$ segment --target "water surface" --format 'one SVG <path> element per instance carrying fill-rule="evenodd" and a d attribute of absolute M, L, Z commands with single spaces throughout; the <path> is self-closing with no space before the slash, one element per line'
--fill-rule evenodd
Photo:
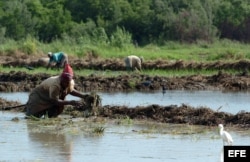
<path fill-rule="evenodd" d="M 45 128 L 33 124 L 28 120 L 24 119 L 24 113 L 0 112 L 0 127 L 1 131 L 0 136 L 1 152 L 0 161 L 42 161 L 79 162 L 83 161 L 112 162 L 122 161 L 139 162 L 143 161 L 146 162 L 184 162 L 215 162 L 220 161 L 223 146 L 222 141 L 219 136 L 217 127 L 195 126 L 170 124 L 164 123 L 154 126 L 146 124 L 118 124 L 111 122 L 105 122 L 100 125 L 105 128 L 104 134 L 99 136 L 94 136 L 84 131 L 80 131 L 80 127 L 68 128 L 72 130 L 67 130 L 57 133 L 60 128 L 55 128 L 48 132 L 39 131 Z M 164 95 L 159 91 L 151 93 L 136 92 L 124 93 L 109 93 L 99 92 L 102 98 L 103 105 L 125 105 L 133 107 L 139 105 L 144 106 L 152 104 L 167 105 L 173 105 L 187 104 L 193 106 L 206 106 L 215 110 L 221 107 L 221 111 L 236 113 L 242 110 L 249 111 L 250 107 L 249 92 L 229 92 L 225 93 L 220 91 L 169 91 Z M 229 127 L 224 128 L 229 131 L 233 137 L 234 141 L 234 145 L 250 145 L 250 130 L 239 130 Z M 10 100 L 17 101 L 24 103 L 28 100 L 28 93 L 20 92 L 16 93 L 0 93 L 0 97 Z M 91 123 L 86 123 L 81 126 L 91 127 Z M 19 121 L 11 121 L 15 117 L 19 118 Z M 67 96 L 67 99 L 77 99 L 73 97 Z"/>
<path fill-rule="evenodd" d="M 49 161 L 72 162 L 84 161 L 111 162 L 123 161 L 138 162 L 144 161 L 149 162 L 200 162 L 216 162 L 220 159 L 222 147 L 222 141 L 219 137 L 217 127 L 209 127 L 201 126 L 197 129 L 198 126 L 186 126 L 170 124 L 163 124 L 156 126 L 141 124 L 118 125 L 111 122 L 107 122 L 102 125 L 105 129 L 104 134 L 97 136 L 74 130 L 78 128 L 72 128 L 73 130 L 64 132 L 59 134 L 55 133 L 57 129 L 45 133 L 39 131 L 42 127 L 32 125 L 31 121 L 24 119 L 24 115 L 20 113 L 0 112 L 0 123 L 1 135 L 0 133 L 1 154 L 0 161 Z M 234 139 L 234 145 L 250 145 L 250 131 L 240 131 L 232 129 L 230 132 Z M 10 121 L 14 117 L 18 117 L 20 121 Z M 186 132 L 178 133 L 182 129 L 186 129 Z"/>
<path fill-rule="evenodd" d="M 164 95 L 159 91 L 151 92 L 128 92 L 130 93 L 118 92 L 114 93 L 96 92 L 101 96 L 103 105 L 124 105 L 132 107 L 139 106 L 145 106 L 153 104 L 156 104 L 164 106 L 173 105 L 177 105 L 186 104 L 194 107 L 198 107 L 203 106 L 208 107 L 214 110 L 220 108 L 220 112 L 221 111 L 227 112 L 235 114 L 241 111 L 245 111 L 250 112 L 250 92 L 233 92 L 211 91 L 184 91 L 175 90 L 171 91 L 167 91 Z M 15 100 L 24 103 L 28 100 L 28 93 L 24 92 L 16 92 L 14 93 L 0 93 L 0 97 L 10 100 Z M 77 99 L 69 95 L 68 95 L 66 99 Z"/>

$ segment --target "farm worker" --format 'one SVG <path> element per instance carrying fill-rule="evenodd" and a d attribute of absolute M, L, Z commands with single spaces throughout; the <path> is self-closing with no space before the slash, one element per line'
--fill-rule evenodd
<path fill-rule="evenodd" d="M 51 65 L 52 63 L 56 63 L 56 65 L 59 69 L 59 67 L 64 67 L 65 64 L 68 63 L 68 58 L 67 54 L 66 54 L 62 52 L 52 53 L 53 52 L 48 52 L 49 62 L 47 68 L 48 69 Z"/>
<path fill-rule="evenodd" d="M 56 117 L 63 112 L 64 106 L 65 105 L 80 106 L 82 102 L 73 100 L 68 100 L 70 101 L 65 100 L 66 95 L 70 94 L 77 97 L 82 98 L 84 97 L 84 95 L 74 89 L 73 71 L 69 64 L 65 64 L 64 70 L 63 71 L 61 75 L 51 77 L 45 80 L 39 85 L 35 88 L 32 91 L 29 96 L 29 98 L 26 105 L 26 115 L 30 116 L 31 115 L 35 116 L 36 117 L 41 117 L 44 115 L 48 115 L 48 117 Z"/>
<path fill-rule="evenodd" d="M 125 63 L 127 70 L 133 70 L 137 69 L 137 70 L 141 71 L 143 58 L 141 57 L 140 57 L 133 55 L 129 55 L 131 56 L 127 56 L 124 61 L 125 61 Z"/>

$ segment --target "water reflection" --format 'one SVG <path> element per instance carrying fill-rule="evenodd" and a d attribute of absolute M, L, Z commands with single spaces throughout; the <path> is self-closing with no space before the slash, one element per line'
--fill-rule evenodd
<path fill-rule="evenodd" d="M 72 157 L 73 141 L 64 134 L 60 134 L 44 132 L 40 132 L 37 127 L 31 124 L 27 124 L 28 132 L 28 136 L 33 145 L 36 146 L 32 151 L 34 157 L 38 158 L 39 160 L 52 161 L 52 160 L 59 161 L 65 161 L 69 162 L 72 161 Z"/>
<path fill-rule="evenodd" d="M 105 129 L 103 136 L 93 136 L 93 134 L 86 133 L 98 123 L 86 123 L 78 125 L 73 125 L 71 128 L 61 129 L 45 125 L 39 125 L 39 121 L 30 121 L 23 118 L 25 114 L 19 113 L 15 113 L 5 112 L 0 114 L 0 125 L 1 131 L 0 135 L 1 153 L 0 161 L 58 161 L 67 162 L 90 161 L 118 161 L 125 162 L 129 161 L 160 162 L 164 161 L 173 162 L 198 162 L 203 161 L 214 162 L 221 161 L 223 157 L 223 144 L 218 133 L 217 127 L 211 127 L 174 124 L 164 124 L 154 125 L 141 123 L 128 125 L 118 124 L 108 122 L 104 125 Z M 249 145 L 250 137 L 250 133 L 249 129 L 243 130 L 232 129 L 230 132 L 235 140 L 235 145 Z M 73 130 L 78 129 L 82 133 L 69 133 L 68 129 Z M 15 122 L 10 119 L 17 116 L 21 120 Z"/>

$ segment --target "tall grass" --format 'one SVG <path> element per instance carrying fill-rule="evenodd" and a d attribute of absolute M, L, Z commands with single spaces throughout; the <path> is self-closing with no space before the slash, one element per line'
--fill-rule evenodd
<path fill-rule="evenodd" d="M 229 40 L 218 40 L 212 43 L 201 41 L 191 44 L 186 44 L 178 42 L 167 42 L 163 45 L 159 46 L 154 44 L 150 44 L 142 47 L 134 45 L 132 42 L 132 38 L 130 34 L 123 29 L 117 27 L 117 31 L 108 37 L 105 32 L 106 31 L 101 30 L 94 35 L 85 37 L 73 38 L 69 36 L 65 35 L 63 39 L 55 40 L 48 44 L 46 43 L 40 42 L 34 38 L 28 37 L 21 41 L 15 41 L 7 39 L 2 42 L 0 49 L 0 54 L 9 54 L 7 55 L 15 54 L 17 51 L 26 54 L 33 55 L 46 56 L 48 51 L 54 52 L 63 51 L 69 55 L 74 56 L 81 58 L 85 57 L 89 52 L 93 53 L 100 58 L 106 59 L 119 58 L 123 58 L 128 55 L 132 54 L 144 57 L 145 61 L 161 59 L 166 60 L 174 60 L 201 61 L 216 61 L 220 60 L 225 61 L 230 61 L 250 58 L 250 44 L 246 44 L 233 41 Z"/>
<path fill-rule="evenodd" d="M 142 47 L 137 47 L 132 44 L 120 48 L 115 46 L 107 45 L 96 45 L 86 44 L 88 45 L 80 44 L 64 44 L 61 42 L 55 41 L 50 44 L 42 46 L 40 46 L 44 48 L 40 50 L 45 52 L 49 51 L 64 51 L 69 54 L 74 56 L 83 57 L 90 51 L 94 51 L 100 58 L 108 59 L 111 58 L 123 58 L 131 54 L 144 57 L 145 61 L 152 60 L 157 60 L 161 59 L 168 60 L 176 60 L 199 61 L 230 61 L 244 59 L 250 59 L 250 44 L 246 44 L 225 40 L 221 40 L 223 41 L 218 41 L 212 44 L 183 44 L 176 42 L 172 42 L 163 46 L 159 46 L 152 44 Z"/>

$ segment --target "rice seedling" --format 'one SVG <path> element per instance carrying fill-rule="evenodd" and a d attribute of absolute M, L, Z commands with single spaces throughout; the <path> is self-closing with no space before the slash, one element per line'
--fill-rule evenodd
<path fill-rule="evenodd" d="M 92 134 L 93 133 L 98 135 L 102 135 L 104 132 L 105 128 L 101 126 L 97 126 L 99 127 L 94 127 Z"/>

